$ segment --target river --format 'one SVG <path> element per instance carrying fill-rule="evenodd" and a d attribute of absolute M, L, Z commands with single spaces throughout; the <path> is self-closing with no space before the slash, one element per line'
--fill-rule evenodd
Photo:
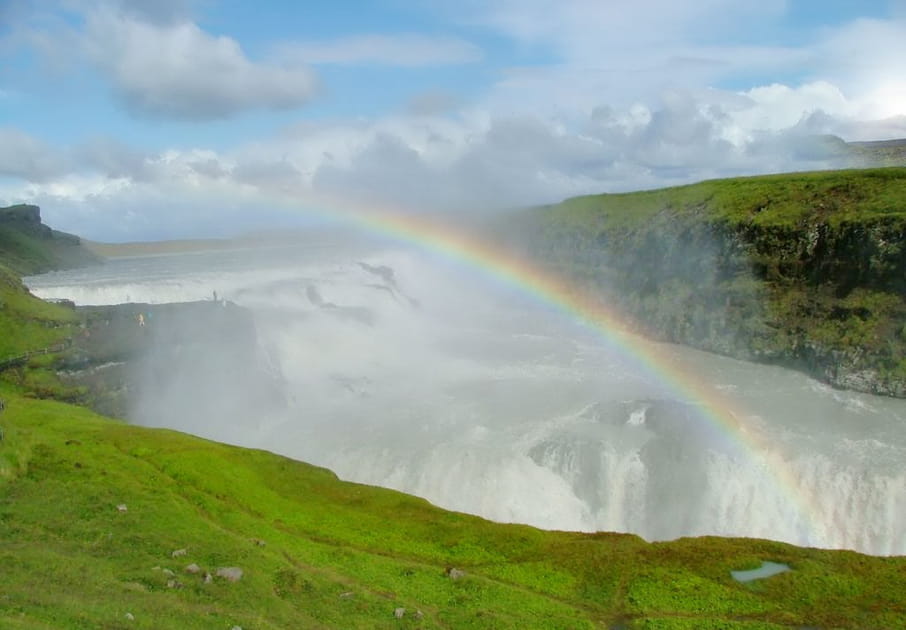
<path fill-rule="evenodd" d="M 292 246 L 110 259 L 106 264 L 26 278 L 30 290 L 44 298 L 69 298 L 79 304 L 160 303 L 218 298 L 244 306 L 254 314 L 259 358 L 285 391 L 285 399 L 254 414 L 229 414 L 222 403 L 251 393 L 217 390 L 218 360 L 203 368 L 212 381 L 205 388 L 175 378 L 137 392 L 130 421 L 149 426 L 163 426 L 246 446 L 262 448 L 330 468 L 342 478 L 402 490 L 446 508 L 553 529 L 632 532 L 652 541 L 704 534 L 766 538 L 810 546 L 851 549 L 879 555 L 906 555 L 906 401 L 831 389 L 799 373 L 633 338 L 616 345 L 606 331 L 513 284 L 502 282 L 475 267 L 392 242 L 357 239 L 350 243 L 339 237 L 304 239 Z"/>

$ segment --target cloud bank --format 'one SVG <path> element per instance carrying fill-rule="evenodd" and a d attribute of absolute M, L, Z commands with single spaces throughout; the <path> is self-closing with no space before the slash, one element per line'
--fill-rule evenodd
<path fill-rule="evenodd" d="M 224 118 L 249 109 L 287 110 L 303 106 L 314 96 L 317 84 L 313 73 L 304 66 L 254 62 L 248 59 L 237 42 L 229 37 L 208 35 L 192 22 L 158 25 L 108 13 L 91 16 L 87 29 L 86 46 L 89 56 L 108 78 L 113 89 L 131 111 L 140 115 L 200 120 Z"/>
<path fill-rule="evenodd" d="M 124 0 L 85 4 L 83 25 L 60 39 L 105 81 L 124 109 L 142 120 L 172 120 L 193 124 L 275 110 L 293 114 L 256 135 L 215 147 L 174 142 L 171 148 L 153 150 L 103 132 L 67 145 L 50 143 L 11 124 L 0 129 L 0 202 L 30 201 L 42 204 L 49 219 L 61 228 L 102 239 L 199 236 L 234 232 L 287 218 L 266 204 L 276 195 L 293 196 L 304 207 L 309 200 L 340 199 L 363 206 L 386 205 L 422 212 L 473 212 L 555 201 L 571 195 L 657 187 L 716 177 L 832 167 L 837 163 L 815 148 L 814 135 L 837 134 L 849 140 L 906 137 L 906 17 L 894 13 L 889 19 L 861 19 L 806 31 L 798 42 L 764 36 L 791 8 L 784 0 L 706 0 L 693 6 L 662 0 L 605 3 L 582 0 L 565 4 L 544 0 L 465 2 L 450 20 L 464 29 L 436 39 L 416 33 L 354 34 L 327 39 L 271 42 L 264 58 L 251 58 L 237 39 L 207 32 L 191 18 L 195 3 L 173 0 L 154 6 Z M 332 89 L 330 68 L 340 66 L 419 72 L 449 66 L 496 68 L 495 78 L 478 94 L 461 95 L 450 89 L 415 89 L 397 109 L 368 116 L 310 117 L 306 111 L 318 103 L 320 85 Z M 488 42 L 497 38 L 520 52 L 503 63 Z M 40 33 L 32 22 L 17 34 L 18 42 L 51 41 L 26 35 Z M 485 46 L 474 44 L 464 33 L 483 33 Z M 360 83 L 373 80 L 367 73 L 354 75 Z"/>

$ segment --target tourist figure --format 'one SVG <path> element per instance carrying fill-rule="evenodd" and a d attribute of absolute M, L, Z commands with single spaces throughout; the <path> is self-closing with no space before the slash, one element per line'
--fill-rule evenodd
<path fill-rule="evenodd" d="M 144 327 L 145 325 L 145 319 L 143 314 L 139 312 L 138 317 L 138 322 L 140 327 Z"/>

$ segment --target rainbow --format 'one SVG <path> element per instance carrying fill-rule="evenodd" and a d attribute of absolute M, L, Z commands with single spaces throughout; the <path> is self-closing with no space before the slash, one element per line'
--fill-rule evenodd
<path fill-rule="evenodd" d="M 722 391 L 699 378 L 685 367 L 670 350 L 670 345 L 652 342 L 634 333 L 631 319 L 612 305 L 606 304 L 574 286 L 564 278 L 529 261 L 502 251 L 494 245 L 435 216 L 379 207 L 375 205 L 357 206 L 336 198 L 307 196 L 305 203 L 285 197 L 268 200 L 292 213 L 301 211 L 332 223 L 341 223 L 415 246 L 511 287 L 590 329 L 609 347 L 651 376 L 679 399 L 695 403 L 703 418 L 741 455 L 772 477 L 781 494 L 797 512 L 796 529 L 804 545 L 818 545 L 820 537 L 815 521 L 822 510 L 760 430 L 753 423 L 743 420 L 752 416 Z"/>

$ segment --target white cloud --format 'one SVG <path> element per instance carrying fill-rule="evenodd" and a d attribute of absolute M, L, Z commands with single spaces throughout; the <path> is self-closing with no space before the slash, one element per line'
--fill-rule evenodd
<path fill-rule="evenodd" d="M 829 32 L 817 47 L 821 61 L 819 72 L 848 93 L 858 95 L 857 99 L 862 108 L 858 115 L 864 119 L 879 118 L 906 114 L 906 36 L 906 17 L 890 20 L 861 19 Z"/>
<path fill-rule="evenodd" d="M 837 165 L 809 142 L 810 134 L 846 132 L 859 122 L 849 114 L 859 108 L 831 84 L 818 82 L 794 87 L 775 84 L 740 93 L 715 90 L 671 90 L 654 102 L 626 107 L 603 104 L 580 116 L 573 111 L 565 116 L 498 114 L 475 110 L 456 116 L 396 116 L 370 121 L 305 122 L 256 141 L 219 152 L 199 149 L 143 154 L 111 141 L 92 141 L 68 151 L 70 171 L 19 188 L 20 200 L 51 201 L 57 208 L 72 205 L 81 225 L 64 222 L 59 226 L 93 237 L 108 232 L 127 208 L 147 218 L 125 221 L 116 236 L 131 239 L 159 236 L 195 236 L 236 231 L 263 217 L 254 205 L 280 195 L 319 199 L 340 198 L 365 206 L 384 204 L 424 212 L 465 212 L 550 202 L 579 194 L 658 187 L 723 176 L 820 168 Z"/>
<path fill-rule="evenodd" d="M 237 42 L 229 37 L 209 35 L 189 21 L 160 25 L 140 21 L 110 12 L 99 12 L 88 16 L 85 44 L 89 56 L 108 77 L 115 91 L 130 110 L 140 115 L 200 120 L 223 118 L 250 109 L 294 109 L 306 103 L 315 95 L 316 83 L 313 73 L 305 67 L 254 62 L 248 59 Z"/>
<path fill-rule="evenodd" d="M 57 147 L 52 147 L 41 141 L 17 129 L 8 127 L 0 127 L 0 176 L 14 177 L 33 182 L 44 182 L 66 173 L 70 167 L 67 157 Z"/>
<path fill-rule="evenodd" d="M 384 65 L 406 67 L 418 67 L 469 63 L 481 60 L 483 55 L 479 47 L 462 39 L 446 36 L 429 36 L 417 34 L 400 34 L 396 35 L 360 35 L 319 42 L 283 43 L 276 50 L 278 57 L 307 64 L 372 65 Z"/>
<path fill-rule="evenodd" d="M 460 104 L 459 99 L 453 94 L 449 92 L 438 90 L 431 90 L 417 93 L 409 99 L 406 109 L 408 113 L 417 116 L 428 116 L 454 112 Z"/>
<path fill-rule="evenodd" d="M 123 13 L 154 24 L 164 25 L 188 21 L 192 13 L 192 5 L 197 4 L 197 0 L 108 0 L 109 4 Z"/>
<path fill-rule="evenodd" d="M 209 235 L 235 231 L 264 218 L 259 202 L 278 194 L 348 199 L 364 205 L 386 204 L 424 211 L 457 211 L 551 202 L 576 194 L 649 188 L 723 176 L 834 166 L 809 139 L 812 134 L 837 133 L 850 140 L 906 136 L 906 34 L 900 21 L 865 20 L 809 33 L 795 46 L 760 45 L 752 33 L 783 14 L 784 0 L 707 0 L 697 3 L 651 0 L 631 2 L 528 0 L 473 0 L 468 18 L 520 42 L 528 57 L 553 59 L 551 64 L 511 68 L 489 92 L 466 108 L 449 95 L 431 91 L 415 96 L 407 113 L 373 119 L 304 121 L 269 136 L 216 152 L 205 148 L 149 154 L 110 140 L 93 140 L 72 148 L 51 148 L 14 130 L 0 131 L 0 172 L 30 181 L 0 189 L 3 198 L 51 203 L 61 217 L 71 216 L 59 226 L 96 237 L 116 225 L 118 238 Z M 418 36 L 374 36 L 284 45 L 274 51 L 281 63 L 251 61 L 233 39 L 213 37 L 179 16 L 187 4 L 173 0 L 154 21 L 138 21 L 133 12 L 106 10 L 92 13 L 87 21 L 91 55 L 132 110 L 146 115 L 207 119 L 256 108 L 296 107 L 312 96 L 313 75 L 300 63 L 414 65 L 463 64 L 481 57 L 482 51 L 460 38 L 432 40 Z M 717 89 L 724 80 L 750 84 L 738 90 Z M 780 76 L 786 80 L 756 80 L 761 76 Z"/>

